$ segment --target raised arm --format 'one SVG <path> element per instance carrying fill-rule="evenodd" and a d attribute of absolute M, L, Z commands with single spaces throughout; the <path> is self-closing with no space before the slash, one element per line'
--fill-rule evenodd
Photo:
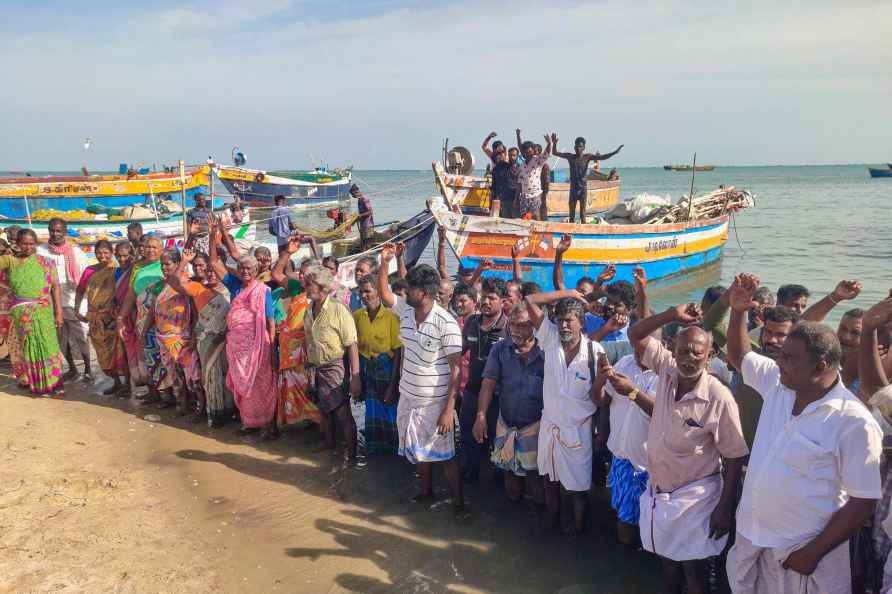
<path fill-rule="evenodd" d="M 395 245 L 388 243 L 382 247 L 380 256 L 381 260 L 378 272 L 378 287 L 379 295 L 383 304 L 389 308 L 393 307 L 396 302 L 396 297 L 392 292 L 390 287 L 388 275 L 389 263 L 394 258 L 395 252 Z"/>
<path fill-rule="evenodd" d="M 219 252 L 220 230 L 213 226 L 211 226 L 209 230 L 209 245 L 208 264 L 215 272 L 222 282 L 228 271 L 224 263 L 220 261 Z"/>
<path fill-rule="evenodd" d="M 493 262 L 489 259 L 485 258 L 480 260 L 471 277 L 470 284 L 473 288 L 479 280 L 480 280 L 482 276 L 484 271 L 493 269 Z"/>
<path fill-rule="evenodd" d="M 611 152 L 602 155 L 598 153 L 591 155 L 591 160 L 597 161 L 601 161 L 609 159 L 614 156 L 620 152 L 624 145 L 620 145 L 617 149 Z"/>
<path fill-rule="evenodd" d="M 521 129 L 517 128 L 516 132 L 517 147 L 519 151 L 523 143 L 521 136 Z"/>
<path fill-rule="evenodd" d="M 572 236 L 568 234 L 564 234 L 555 250 L 555 256 L 553 268 L 553 283 L 555 291 L 560 291 L 565 289 L 562 266 L 562 262 L 564 254 L 569 248 L 572 242 Z"/>
<path fill-rule="evenodd" d="M 613 264 L 608 264 L 601 272 L 595 280 L 593 292 L 598 299 L 607 295 L 604 285 L 608 283 L 614 279 L 616 275 L 616 266 Z"/>
<path fill-rule="evenodd" d="M 173 290 L 182 295 L 187 295 L 185 284 L 183 281 L 183 277 L 187 264 L 191 264 L 196 254 L 190 249 L 184 249 L 182 253 L 182 257 L 174 274 L 167 279 L 169 285 Z"/>
<path fill-rule="evenodd" d="M 493 152 L 489 146 L 490 142 L 497 136 L 497 132 L 491 132 L 484 140 L 481 147 L 483 151 L 489 158 L 491 161 L 493 158 Z"/>
<path fill-rule="evenodd" d="M 405 243 L 401 241 L 395 244 L 397 264 L 397 274 L 399 279 L 405 279 L 407 275 L 407 268 L 405 260 L 405 252 L 406 248 Z"/>
<path fill-rule="evenodd" d="M 547 162 L 552 154 L 553 148 L 552 138 L 555 134 L 553 132 L 552 135 L 545 135 L 546 146 L 545 146 L 541 155 L 542 159 Z"/>
<path fill-rule="evenodd" d="M 523 283 L 522 273 L 520 263 L 520 253 L 523 248 L 524 239 L 521 239 L 516 242 L 511 251 L 512 261 L 512 281 L 518 285 Z"/>
<path fill-rule="evenodd" d="M 663 312 L 638 321 L 629 328 L 628 335 L 630 341 L 635 348 L 642 348 L 650 335 L 664 325 L 674 322 L 682 324 L 692 324 L 697 322 L 703 317 L 699 306 L 694 303 L 688 303 L 669 308 Z"/>
<path fill-rule="evenodd" d="M 637 320 L 642 320 L 652 315 L 649 305 L 649 300 L 647 292 L 647 280 L 646 273 L 643 267 L 637 266 L 633 271 L 633 276 L 635 284 L 636 294 L 636 306 L 635 315 Z"/>
<path fill-rule="evenodd" d="M 551 137 L 551 151 L 554 156 L 566 159 L 571 159 L 574 155 L 571 153 L 562 152 L 558 151 L 558 138 L 556 134 L 552 132 Z"/>
<path fill-rule="evenodd" d="M 446 240 L 445 229 L 441 226 L 437 226 L 438 238 L 438 244 L 436 257 L 437 261 L 437 270 L 442 280 L 448 278 L 448 274 L 446 264 L 445 250 Z"/>
<path fill-rule="evenodd" d="M 759 285 L 759 278 L 749 274 L 739 274 L 728 291 L 728 302 L 731 308 L 731 313 L 726 337 L 727 341 L 727 358 L 729 363 L 739 371 L 742 367 L 743 358 L 751 351 L 750 338 L 747 331 L 748 312 L 754 303 L 753 296 Z"/>
<path fill-rule="evenodd" d="M 877 331 L 892 319 L 892 290 L 889 297 L 881 301 L 869 309 L 862 318 L 862 327 L 858 364 L 858 374 L 862 393 L 868 397 L 872 396 L 876 391 L 886 386 L 888 381 L 878 347 Z"/>
<path fill-rule="evenodd" d="M 845 280 L 841 280 L 831 293 L 813 304 L 803 312 L 801 319 L 803 320 L 819 322 L 823 321 L 830 312 L 835 307 L 845 300 L 853 300 L 859 295 L 862 288 L 861 283 L 857 281 Z"/>
<path fill-rule="evenodd" d="M 289 239 L 287 249 L 279 255 L 279 257 L 271 271 L 271 279 L 281 287 L 286 287 L 289 278 L 298 279 L 298 276 L 288 271 L 288 264 L 290 263 L 292 255 L 299 249 L 301 239 L 299 235 L 292 235 Z"/>

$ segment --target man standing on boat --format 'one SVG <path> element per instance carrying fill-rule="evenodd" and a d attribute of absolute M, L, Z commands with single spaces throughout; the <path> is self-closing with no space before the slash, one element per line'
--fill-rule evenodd
<path fill-rule="evenodd" d="M 579 202 L 580 208 L 580 222 L 586 224 L 587 188 L 586 180 L 589 163 L 593 161 L 597 162 L 611 158 L 621 150 L 624 145 L 620 145 L 615 151 L 602 155 L 597 152 L 593 154 L 585 153 L 586 140 L 582 137 L 576 138 L 574 145 L 574 153 L 562 153 L 557 150 L 558 137 L 552 133 L 551 140 L 555 156 L 566 159 L 568 163 L 570 172 L 570 191 L 568 207 L 570 223 L 575 222 L 576 203 Z"/>
<path fill-rule="evenodd" d="M 276 238 L 279 255 L 288 249 L 288 243 L 292 233 L 296 228 L 293 221 L 290 210 L 286 205 L 286 198 L 282 195 L 277 195 L 274 199 L 275 207 L 268 222 L 268 232 Z"/>
<path fill-rule="evenodd" d="M 198 238 L 195 243 L 195 249 L 204 253 L 207 253 L 209 245 L 208 232 L 208 220 L 212 210 L 207 207 L 204 194 L 200 193 L 196 193 L 194 197 L 195 203 L 195 207 L 187 211 L 186 217 L 190 235 L 197 235 Z"/>
<path fill-rule="evenodd" d="M 524 162 L 520 169 L 520 194 L 515 205 L 516 215 L 520 218 L 528 214 L 535 219 L 539 219 L 543 195 L 541 180 L 542 168 L 546 165 L 552 149 L 552 139 L 546 135 L 546 146 L 544 151 L 538 154 L 536 153 L 535 144 L 529 141 L 521 142 L 521 129 L 516 129 L 517 137 L 519 146 L 524 158 Z"/>
<path fill-rule="evenodd" d="M 356 184 L 353 184 L 350 189 L 351 196 L 357 199 L 357 208 L 359 216 L 359 220 L 361 244 L 363 250 L 367 248 L 372 235 L 374 223 L 372 206 L 369 198 L 362 193 Z"/>
<path fill-rule="evenodd" d="M 53 218 L 48 223 L 49 241 L 38 248 L 38 253 L 52 261 L 55 266 L 60 287 L 63 317 L 63 325 L 58 331 L 60 348 L 66 359 L 69 368 L 64 377 L 69 381 L 77 378 L 78 372 L 75 362 L 75 355 L 79 355 L 84 362 L 84 381 L 92 381 L 91 369 L 90 348 L 87 342 L 84 326 L 77 318 L 74 306 L 77 286 L 88 264 L 86 254 L 67 240 L 67 224 L 63 219 Z"/>

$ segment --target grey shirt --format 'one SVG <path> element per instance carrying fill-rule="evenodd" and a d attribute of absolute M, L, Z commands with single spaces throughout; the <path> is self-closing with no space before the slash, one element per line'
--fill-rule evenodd
<path fill-rule="evenodd" d="M 544 357 L 538 342 L 526 356 L 526 361 L 522 360 L 510 337 L 501 340 L 491 348 L 483 374 L 483 378 L 494 380 L 499 397 L 500 415 L 508 426 L 522 428 L 541 419 L 543 406 Z"/>

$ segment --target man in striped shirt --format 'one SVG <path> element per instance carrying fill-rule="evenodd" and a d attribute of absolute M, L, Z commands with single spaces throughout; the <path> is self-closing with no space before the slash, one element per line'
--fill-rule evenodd
<path fill-rule="evenodd" d="M 395 247 L 389 244 L 382 248 L 378 279 L 381 301 L 400 318 L 400 339 L 403 345 L 403 353 L 397 416 L 399 439 L 399 453 L 418 465 L 421 479 L 421 491 L 413 500 L 422 504 L 434 500 L 432 481 L 432 464 L 441 462 L 451 491 L 457 519 L 467 519 L 468 513 L 464 504 L 459 464 L 455 454 L 455 403 L 459 391 L 462 344 L 461 332 L 454 317 L 435 301 L 441 277 L 431 266 L 418 265 L 407 274 L 408 291 L 405 299 L 395 297 L 391 291 L 387 274 L 390 260 L 394 257 Z"/>

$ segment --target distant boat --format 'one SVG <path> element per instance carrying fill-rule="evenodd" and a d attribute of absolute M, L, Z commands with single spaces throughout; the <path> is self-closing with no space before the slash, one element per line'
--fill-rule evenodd
<path fill-rule="evenodd" d="M 712 165 L 698 165 L 694 167 L 690 165 L 664 165 L 663 168 L 667 171 L 713 171 L 716 167 Z"/>
<path fill-rule="evenodd" d="M 220 166 L 214 172 L 230 193 L 239 197 L 242 202 L 253 206 L 272 207 L 275 195 L 282 195 L 286 197 L 288 206 L 293 208 L 330 206 L 349 199 L 352 171 L 331 171 L 323 169 L 301 172 L 271 172 L 235 166 Z"/>
<path fill-rule="evenodd" d="M 892 164 L 887 164 L 887 168 L 868 168 L 871 178 L 888 178 L 892 177 Z"/>

